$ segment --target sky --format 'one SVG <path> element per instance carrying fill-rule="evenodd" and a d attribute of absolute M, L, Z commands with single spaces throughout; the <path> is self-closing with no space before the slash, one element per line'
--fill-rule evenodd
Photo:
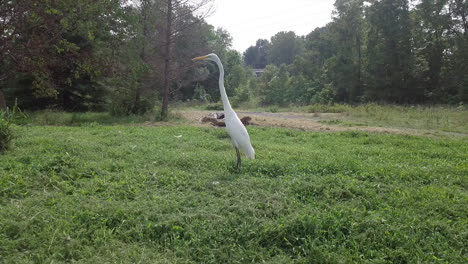
<path fill-rule="evenodd" d="M 298 35 L 305 35 L 309 33 L 317 27 L 325 26 L 331 19 L 331 13 L 333 9 L 333 4 L 335 0 L 215 0 L 213 14 L 206 19 L 208 23 L 216 27 L 221 27 L 229 31 L 233 38 L 233 48 L 241 52 L 245 51 L 248 47 L 255 44 L 256 40 L 261 38 L 270 40 L 272 36 L 281 31 L 293 31 Z"/>

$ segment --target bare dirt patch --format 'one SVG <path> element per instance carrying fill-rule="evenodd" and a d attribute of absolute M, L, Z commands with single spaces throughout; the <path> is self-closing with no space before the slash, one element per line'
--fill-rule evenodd
<path fill-rule="evenodd" d="M 283 112 L 279 113 L 263 112 L 259 112 L 237 111 L 239 118 L 247 116 L 252 118 L 250 125 L 268 127 L 279 127 L 296 129 L 304 131 L 319 131 L 328 132 L 357 131 L 387 133 L 424 136 L 442 137 L 468 137 L 467 133 L 449 132 L 438 130 L 418 129 L 394 127 L 385 127 L 367 126 L 361 123 L 353 122 L 353 120 L 348 120 L 347 116 L 341 113 L 305 113 Z M 209 123 L 202 123 L 200 119 L 217 111 L 188 110 L 179 110 L 174 113 L 186 120 L 191 125 L 202 127 L 214 127 Z M 157 126 L 162 125 L 149 122 L 144 125 L 151 126 Z M 167 123 L 167 125 L 178 125 L 173 123 Z"/>
<path fill-rule="evenodd" d="M 406 128 L 382 127 L 368 126 L 353 122 L 348 122 L 346 115 L 339 113 L 305 113 L 283 112 L 279 113 L 261 112 L 237 111 L 239 118 L 246 116 L 250 116 L 252 125 L 268 127 L 280 127 L 296 129 L 307 131 L 340 132 L 341 131 L 357 131 L 400 134 L 410 135 L 429 136 L 468 137 L 468 134 L 463 133 L 449 132 L 434 130 Z M 215 111 L 187 110 L 177 112 L 180 116 L 188 120 L 192 125 L 208 127 L 213 126 L 210 124 L 202 124 L 201 119 Z"/>
<path fill-rule="evenodd" d="M 269 127 L 280 127 L 298 129 L 306 131 L 357 131 L 378 132 L 404 134 L 423 134 L 424 131 L 413 129 L 386 128 L 382 127 L 356 126 L 341 126 L 322 123 L 319 121 L 328 121 L 343 118 L 343 114 L 337 113 L 296 113 L 288 112 L 280 113 L 258 112 L 251 112 L 237 111 L 239 118 L 246 116 L 250 116 L 252 119 L 251 123 L 253 125 Z M 212 126 L 208 124 L 201 124 L 200 120 L 205 116 L 208 115 L 214 111 L 178 111 L 179 114 L 190 122 L 190 123 L 205 126 Z"/>

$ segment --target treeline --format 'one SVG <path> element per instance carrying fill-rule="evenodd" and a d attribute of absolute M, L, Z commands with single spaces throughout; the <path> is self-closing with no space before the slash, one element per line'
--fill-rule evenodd
<path fill-rule="evenodd" d="M 298 104 L 343 102 L 436 103 L 453 103 L 468 102 L 468 8 L 465 0 L 422 0 L 418 1 L 398 0 L 336 0 L 332 22 L 304 36 L 298 36 L 293 32 L 280 32 L 269 40 L 260 40 L 242 54 L 231 49 L 232 38 L 228 32 L 210 25 L 203 19 L 211 13 L 212 0 L 64 0 L 58 1 L 9 0 L 0 2 L 0 109 L 17 103 L 20 108 L 28 110 L 55 109 L 70 111 L 109 111 L 115 115 L 138 114 L 157 109 L 163 119 L 167 116 L 169 102 L 193 100 L 206 102 L 219 100 L 217 68 L 212 64 L 194 64 L 190 58 L 213 52 L 219 55 L 225 66 L 227 92 L 234 104 Z M 265 72 L 258 78 L 252 74 L 251 68 L 265 68 Z"/>
<path fill-rule="evenodd" d="M 370 1 L 356 0 L 336 0 L 333 21 L 324 27 L 316 29 L 305 37 L 297 36 L 292 32 L 280 32 L 269 40 L 258 40 L 256 44 L 245 51 L 244 56 L 245 63 L 254 68 L 266 68 L 265 72 L 256 85 L 259 100 L 265 104 L 280 104 L 321 102 L 322 103 L 336 102 L 357 103 L 361 102 L 414 103 L 453 103 L 468 102 L 468 2 L 463 0 L 374 0 Z"/>
<path fill-rule="evenodd" d="M 224 61 L 228 60 L 229 68 L 242 65 L 242 58 L 240 53 L 230 50 L 232 39 L 225 30 L 215 28 L 205 22 L 204 17 L 210 13 L 211 0 L 141 0 L 137 1 L 115 0 L 64 0 L 58 1 L 12 0 L 0 2 L 0 108 L 17 103 L 23 109 L 35 110 L 48 108 L 71 111 L 109 111 L 114 114 L 142 113 L 159 106 L 162 116 L 167 115 L 167 105 L 170 100 L 180 100 L 191 99 L 194 95 L 198 79 L 207 82 L 215 68 L 209 66 L 199 67 L 192 62 L 191 58 L 215 51 Z"/>

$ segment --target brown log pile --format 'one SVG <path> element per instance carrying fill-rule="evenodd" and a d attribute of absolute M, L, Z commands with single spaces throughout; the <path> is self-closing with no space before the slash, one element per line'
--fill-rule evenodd
<path fill-rule="evenodd" d="M 203 123 L 210 123 L 214 126 L 220 127 L 224 127 L 226 126 L 224 120 L 225 119 L 218 119 L 214 117 L 208 116 L 206 116 L 201 119 L 202 124 Z M 245 117 L 240 118 L 241 121 L 245 126 L 250 125 L 251 125 L 251 122 L 252 118 L 248 116 L 243 116 Z"/>

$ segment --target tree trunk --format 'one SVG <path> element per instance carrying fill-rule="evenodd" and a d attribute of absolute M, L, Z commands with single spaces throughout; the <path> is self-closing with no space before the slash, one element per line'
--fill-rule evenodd
<path fill-rule="evenodd" d="M 162 120 L 167 119 L 168 114 L 169 96 L 169 90 L 170 82 L 169 78 L 171 57 L 171 42 L 172 22 L 173 0 L 167 0 L 166 28 L 165 44 L 164 65 L 164 80 L 162 98 L 162 103 L 161 116 Z"/>
<path fill-rule="evenodd" d="M 362 63 L 362 58 L 361 41 L 361 37 L 359 36 L 357 37 L 358 55 L 358 69 L 357 76 L 358 80 L 357 81 L 355 94 L 353 100 L 356 101 L 356 96 L 361 96 L 362 90 L 362 86 L 361 88 L 362 83 L 361 81 L 362 77 L 361 73 Z M 360 33 L 361 32 L 357 33 L 360 34 Z"/>
<path fill-rule="evenodd" d="M 2 90 L 0 88 L 0 110 L 5 110 L 6 108 L 6 103 L 4 94 Z"/>
<path fill-rule="evenodd" d="M 142 46 L 140 52 L 140 59 L 145 62 L 149 62 L 146 57 L 147 39 L 150 39 L 149 27 L 148 22 L 148 13 L 152 7 L 149 0 L 142 0 L 141 3 L 140 23 L 143 25 L 143 39 Z M 135 90 L 135 94 L 134 101 L 131 111 L 135 114 L 143 114 L 141 102 L 141 98 L 143 91 L 142 84 L 143 86 L 143 81 L 141 78 Z"/>

